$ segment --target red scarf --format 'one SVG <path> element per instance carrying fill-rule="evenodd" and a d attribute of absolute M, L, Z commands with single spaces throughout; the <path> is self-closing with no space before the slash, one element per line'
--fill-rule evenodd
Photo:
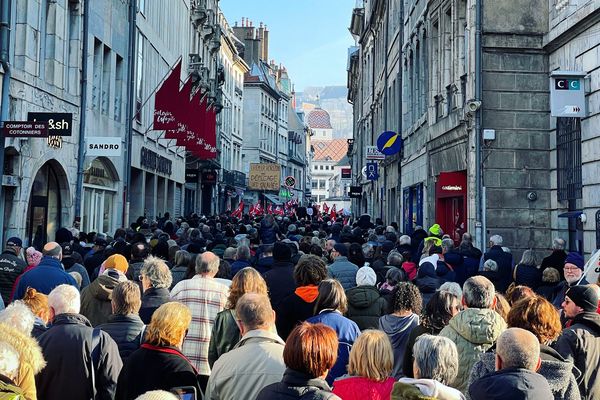
<path fill-rule="evenodd" d="M 162 347 L 151 345 L 147 343 L 143 343 L 140 347 L 146 349 L 165 353 L 175 355 L 187 361 L 194 371 L 195 375 L 199 375 L 198 371 L 196 369 L 189 359 L 185 356 L 179 351 L 175 349 L 167 347 Z"/>

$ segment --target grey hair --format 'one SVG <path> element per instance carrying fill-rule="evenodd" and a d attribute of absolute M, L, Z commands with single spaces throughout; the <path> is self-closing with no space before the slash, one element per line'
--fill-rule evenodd
<path fill-rule="evenodd" d="M 399 239 L 399 245 L 411 245 L 411 237 L 407 235 L 401 235 Z"/>
<path fill-rule="evenodd" d="M 498 265 L 496 261 L 491 259 L 489 259 L 485 261 L 483 265 L 483 271 L 487 271 L 496 272 L 498 271 Z"/>
<path fill-rule="evenodd" d="M 441 243 L 441 245 L 442 249 L 446 252 L 452 250 L 454 247 L 454 241 L 451 239 L 443 239 Z"/>
<path fill-rule="evenodd" d="M 445 282 L 440 286 L 438 290 L 448 292 L 456 296 L 458 298 L 456 299 L 461 299 L 463 294 L 462 289 L 458 283 L 454 282 Z"/>
<path fill-rule="evenodd" d="M 250 250 L 248 246 L 246 245 L 240 245 L 237 249 L 236 255 L 238 260 L 249 260 L 250 256 Z"/>
<path fill-rule="evenodd" d="M 189 252 L 185 250 L 179 250 L 175 253 L 174 262 L 176 266 L 178 266 L 182 265 L 186 266 L 190 263 L 191 259 L 191 256 Z"/>
<path fill-rule="evenodd" d="M 78 314 L 80 311 L 80 293 L 74 286 L 66 284 L 62 284 L 53 289 L 48 296 L 48 306 L 53 309 L 55 315 L 70 313 Z"/>
<path fill-rule="evenodd" d="M 366 243 L 362 245 L 362 250 L 364 257 L 369 258 L 373 257 L 374 253 L 374 247 L 370 244 Z"/>
<path fill-rule="evenodd" d="M 162 259 L 152 256 L 148 256 L 144 261 L 141 269 L 140 274 L 145 276 L 151 283 L 152 287 L 157 288 L 169 288 L 172 283 L 172 275 L 170 270 L 166 263 Z"/>
<path fill-rule="evenodd" d="M 566 245 L 565 240 L 557 237 L 553 239 L 553 243 L 552 248 L 555 250 L 564 250 Z"/>
<path fill-rule="evenodd" d="M 536 255 L 534 251 L 530 249 L 528 249 L 523 252 L 520 264 L 527 265 L 532 265 L 537 266 L 537 260 Z"/>
<path fill-rule="evenodd" d="M 503 246 L 502 249 L 505 253 L 511 254 L 511 249 L 509 247 L 505 246 Z"/>
<path fill-rule="evenodd" d="M 492 306 L 495 294 L 495 289 L 493 283 L 488 279 L 482 276 L 473 276 L 465 281 L 463 288 L 463 298 L 467 307 L 472 308 L 481 308 L 479 309 L 489 308 Z"/>
<path fill-rule="evenodd" d="M 445 385 L 449 385 L 453 382 L 457 375 L 459 366 L 458 352 L 455 343 L 450 339 L 443 336 L 435 336 L 428 334 L 423 334 L 417 338 L 413 348 L 414 359 L 418 370 L 418 379 L 433 379 Z"/>
<path fill-rule="evenodd" d="M 464 232 L 462 236 L 462 239 L 461 244 L 472 244 L 473 240 L 472 235 L 468 232 Z"/>
<path fill-rule="evenodd" d="M 6 342 L 2 341 L 0 344 L 0 374 L 4 375 L 12 379 L 17 377 L 20 365 L 20 359 L 19 354 L 13 346 Z M 21 396 L 16 396 L 19 398 Z"/>
<path fill-rule="evenodd" d="M 195 269 L 197 274 L 208 274 L 215 275 L 219 270 L 220 260 L 214 253 L 210 252 L 205 252 L 201 254 L 196 258 L 196 265 Z"/>
<path fill-rule="evenodd" d="M 540 355 L 540 344 L 536 337 L 530 332 L 524 329 L 518 328 L 509 328 L 498 337 L 496 350 L 498 355 L 502 361 L 502 368 L 522 368 L 535 371 Z"/>
<path fill-rule="evenodd" d="M 502 236 L 498 235 L 492 235 L 489 240 L 493 245 L 497 245 L 500 246 L 503 244 L 503 240 Z"/>
<path fill-rule="evenodd" d="M 17 300 L 8 305 L 5 309 L 0 312 L 0 322 L 14 328 L 28 336 L 30 336 L 35 322 L 35 316 L 31 310 L 24 302 Z"/>
<path fill-rule="evenodd" d="M 401 267 L 401 266 L 403 262 L 404 261 L 402 256 L 399 252 L 395 251 L 391 251 L 388 255 L 387 260 L 387 264 L 391 266 Z"/>

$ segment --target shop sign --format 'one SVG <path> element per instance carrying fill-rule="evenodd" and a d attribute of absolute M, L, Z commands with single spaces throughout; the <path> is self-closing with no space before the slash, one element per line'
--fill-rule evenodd
<path fill-rule="evenodd" d="M 271 190 L 276 191 L 280 189 L 281 175 L 281 168 L 279 164 L 271 163 L 250 163 L 249 184 L 249 188 L 257 190 Z"/>
<path fill-rule="evenodd" d="M 287 176 L 284 181 L 285 186 L 289 188 L 291 188 L 295 187 L 296 181 L 296 179 L 292 176 Z"/>
<path fill-rule="evenodd" d="M 146 168 L 151 171 L 168 175 L 171 175 L 172 171 L 172 161 L 160 155 L 149 149 L 142 147 L 141 150 L 141 166 Z"/>
<path fill-rule="evenodd" d="M 361 198 L 362 194 L 362 190 L 361 186 L 350 186 L 349 190 L 349 194 L 348 194 L 350 198 Z"/>
<path fill-rule="evenodd" d="M 377 146 L 366 146 L 366 159 L 369 160 L 383 160 L 385 159 L 385 155 L 378 150 Z"/>
<path fill-rule="evenodd" d="M 379 178 L 378 169 L 378 164 L 374 162 L 366 163 L 366 167 L 367 179 L 373 181 L 377 180 Z"/>
<path fill-rule="evenodd" d="M 186 169 L 185 176 L 185 181 L 189 183 L 197 183 L 198 181 L 199 175 L 198 170 L 194 169 Z"/>
<path fill-rule="evenodd" d="M 585 72 L 577 71 L 552 71 L 550 79 L 550 91 L 551 117 L 586 117 L 585 97 L 584 82 Z"/>
<path fill-rule="evenodd" d="M 215 184 L 217 181 L 217 175 L 216 171 L 212 170 L 204 170 L 206 171 L 202 171 L 202 183 L 207 184 Z"/>
<path fill-rule="evenodd" d="M 102 156 L 107 157 L 117 157 L 121 156 L 122 145 L 120 137 L 86 137 L 86 156 L 98 157 Z"/>
<path fill-rule="evenodd" d="M 402 145 L 402 139 L 398 133 L 391 131 L 387 131 L 380 134 L 377 140 L 377 145 L 378 151 L 385 155 L 390 156 L 400 152 Z"/>
<path fill-rule="evenodd" d="M 29 112 L 27 117 L 28 121 L 41 122 L 48 122 L 48 135 L 53 136 L 72 136 L 72 125 L 73 113 L 60 113 L 38 112 Z"/>
<path fill-rule="evenodd" d="M 352 177 L 352 171 L 350 167 L 344 167 L 342 168 L 341 169 L 341 179 L 351 179 Z"/>
<path fill-rule="evenodd" d="M 4 137 L 48 137 L 48 124 L 44 122 L 16 121 L 5 121 L 2 131 Z"/>

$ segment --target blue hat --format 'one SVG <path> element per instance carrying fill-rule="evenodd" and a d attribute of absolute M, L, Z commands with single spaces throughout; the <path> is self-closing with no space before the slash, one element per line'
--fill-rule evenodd
<path fill-rule="evenodd" d="M 6 245 L 9 246 L 18 247 L 22 247 L 22 242 L 20 238 L 16 237 L 11 237 L 11 238 L 7 240 Z"/>
<path fill-rule="evenodd" d="M 565 260 L 565 264 L 569 263 L 574 265 L 583 270 L 584 268 L 585 262 L 583 256 L 576 252 L 569 252 Z"/>

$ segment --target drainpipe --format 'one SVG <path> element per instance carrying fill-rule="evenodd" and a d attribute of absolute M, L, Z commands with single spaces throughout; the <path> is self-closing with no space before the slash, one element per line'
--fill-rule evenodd
<path fill-rule="evenodd" d="M 131 173 L 132 143 L 133 131 L 134 110 L 135 74 L 135 67 L 136 35 L 137 1 L 129 1 L 129 37 L 128 50 L 127 91 L 126 128 L 126 137 L 124 175 L 124 184 L 123 188 L 124 192 L 123 210 L 122 217 L 122 226 L 126 228 L 129 224 L 131 189 L 130 191 Z"/>
<path fill-rule="evenodd" d="M 83 191 L 83 173 L 85 153 L 85 137 L 87 110 L 87 93 L 88 81 L 87 77 L 88 71 L 89 26 L 89 1 L 84 1 L 83 18 L 83 28 L 82 71 L 80 82 L 81 89 L 80 112 L 80 119 L 78 145 L 77 170 L 77 177 L 74 204 L 76 217 L 81 217 L 81 207 Z"/>
<path fill-rule="evenodd" d="M 482 151 L 481 147 L 482 143 L 481 123 L 482 117 L 482 108 L 480 107 L 475 114 L 475 148 L 476 152 L 475 156 L 476 174 L 475 194 L 476 202 L 476 219 L 475 224 L 477 244 L 483 250 L 485 246 L 486 227 L 484 225 L 485 202 L 483 180 Z M 482 94 L 482 16 L 483 0 L 476 0 L 475 33 L 475 99 L 481 102 Z"/>
<path fill-rule="evenodd" d="M 3 0 L 1 5 L 0 16 L 0 62 L 4 70 L 2 81 L 2 102 L 0 108 L 0 117 L 2 124 L 9 119 L 9 97 L 11 70 L 9 60 L 10 26 L 11 4 L 11 0 Z M 5 192 L 0 181 L 0 243 L 4 243 L 4 227 Z M 3 135 L 0 135 L 0 175 L 4 174 L 4 163 L 5 139 Z"/>
<path fill-rule="evenodd" d="M 399 111 L 398 120 L 398 133 L 402 138 L 403 128 L 403 112 L 402 108 L 403 98 L 403 77 L 402 64 L 403 56 L 402 52 L 403 44 L 403 36 L 404 2 L 400 0 L 399 5 L 400 9 L 399 18 L 400 18 L 399 25 L 399 67 L 398 80 L 399 84 L 398 93 Z M 403 209 L 404 205 L 404 201 L 402 185 L 402 161 L 404 150 L 404 145 L 403 145 L 398 155 L 398 179 L 396 196 L 400 196 L 401 200 L 400 205 L 400 210 L 396 211 L 401 216 L 397 222 L 402 231 L 404 229 L 403 222 L 404 214 Z"/>

